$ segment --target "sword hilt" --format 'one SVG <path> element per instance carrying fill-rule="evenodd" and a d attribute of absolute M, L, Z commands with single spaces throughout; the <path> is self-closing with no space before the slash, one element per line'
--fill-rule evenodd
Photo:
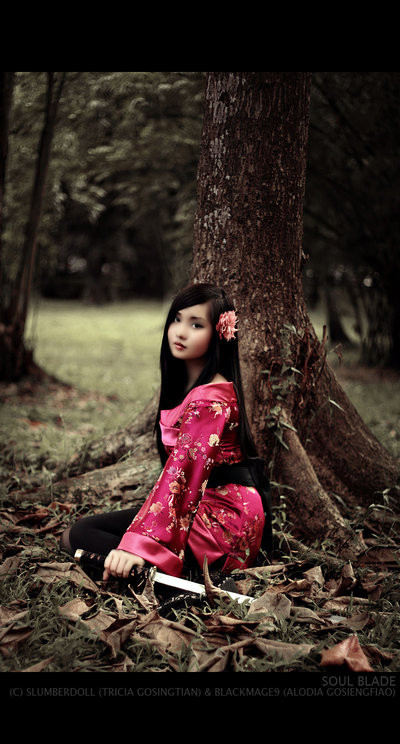
<path fill-rule="evenodd" d="M 93 567 L 101 570 L 104 566 L 104 562 L 107 556 L 91 551 L 87 551 L 83 549 L 76 549 L 74 556 L 76 562 L 83 567 Z M 127 581 L 130 584 L 135 584 L 135 591 L 144 589 L 145 582 L 148 576 L 152 576 L 156 569 L 152 566 L 133 566 L 128 577 L 123 581 Z"/>
<path fill-rule="evenodd" d="M 88 564 L 92 565 L 99 566 L 104 563 L 106 556 L 93 552 L 87 551 L 83 549 L 76 549 L 74 556 L 76 563 Z"/>

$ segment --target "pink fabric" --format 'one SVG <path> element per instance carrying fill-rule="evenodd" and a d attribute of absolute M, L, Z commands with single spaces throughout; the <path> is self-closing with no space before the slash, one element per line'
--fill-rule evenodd
<path fill-rule="evenodd" d="M 231 402 L 236 403 L 236 397 L 233 385 L 230 381 L 225 383 L 213 383 L 197 387 L 191 390 L 180 405 L 172 409 L 161 411 L 160 420 L 160 425 L 163 445 L 167 448 L 175 446 L 180 430 L 176 428 L 176 422 L 180 419 L 189 403 L 194 400 L 198 399 L 200 393 L 202 400 L 226 402 Z"/>
<path fill-rule="evenodd" d="M 161 413 L 162 440 L 170 456 L 157 482 L 122 539 L 118 547 L 141 556 L 166 572 L 177 576 L 181 574 L 185 549 L 188 543 L 202 568 L 205 554 L 210 564 L 222 555 L 229 555 L 225 568 L 245 567 L 253 563 L 261 543 L 264 519 L 260 496 L 254 488 L 230 484 L 207 490 L 207 481 L 212 468 L 217 464 L 239 462 L 242 458 L 237 436 L 239 413 L 233 383 L 215 383 L 197 387 L 188 394 L 180 406 Z"/>
<path fill-rule="evenodd" d="M 143 536 L 134 532 L 128 530 L 123 537 L 119 548 L 142 556 L 151 563 L 160 566 L 161 562 L 165 572 L 171 575 L 180 575 L 181 571 L 181 561 L 169 549 L 164 547 L 160 544 L 152 537 Z"/>

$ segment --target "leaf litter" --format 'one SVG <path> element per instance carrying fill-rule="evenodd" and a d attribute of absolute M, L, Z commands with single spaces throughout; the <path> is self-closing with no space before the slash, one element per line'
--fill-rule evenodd
<path fill-rule="evenodd" d="M 54 503 L 47 507 L 40 506 L 3 510 L 0 514 L 1 554 L 0 657 L 4 671 L 58 671 L 60 651 L 51 654 L 54 643 L 48 640 L 40 646 L 35 638 L 41 621 L 37 603 L 32 610 L 31 597 L 42 598 L 51 595 L 57 619 L 57 633 L 62 626 L 66 644 L 78 631 L 97 650 L 88 656 L 86 643 L 72 662 L 71 670 L 101 669 L 136 671 L 138 657 L 142 659 L 140 668 L 177 672 L 266 671 L 319 671 L 325 667 L 345 668 L 351 671 L 398 670 L 398 584 L 388 582 L 390 574 L 381 563 L 355 570 L 351 563 L 345 563 L 340 573 L 335 575 L 324 565 L 312 565 L 291 555 L 278 557 L 271 563 L 232 574 L 238 592 L 252 596 L 253 602 L 239 604 L 213 582 L 206 564 L 204 568 L 205 602 L 201 607 L 188 605 L 163 617 L 152 583 L 148 581 L 142 594 L 135 594 L 131 589 L 122 596 L 110 582 L 93 581 L 74 561 L 64 560 L 57 548 L 58 538 L 74 506 Z M 375 631 L 378 625 L 387 630 L 384 641 Z"/>
<path fill-rule="evenodd" d="M 59 552 L 58 537 L 72 519 L 99 509 L 99 505 L 84 501 L 80 503 L 21 504 L 8 507 L 6 498 L 0 512 L 0 670 L 29 672 L 66 671 L 164 671 L 169 672 L 320 671 L 327 667 L 352 671 L 398 671 L 400 666 L 399 637 L 399 555 L 395 543 L 381 545 L 377 536 L 368 536 L 368 549 L 357 565 L 342 563 L 340 570 L 321 554 L 321 563 L 297 557 L 296 550 L 277 551 L 272 562 L 232 574 L 237 592 L 252 596 L 252 604 L 235 602 L 213 582 L 206 566 L 203 577 L 207 600 L 200 606 L 190 604 L 163 616 L 152 585 L 148 583 L 141 595 L 130 590 L 123 596 L 112 583 L 95 582 L 80 567 Z M 24 475 L 16 472 L 14 477 L 24 481 Z M 33 429 L 37 419 L 32 418 L 29 424 Z"/>

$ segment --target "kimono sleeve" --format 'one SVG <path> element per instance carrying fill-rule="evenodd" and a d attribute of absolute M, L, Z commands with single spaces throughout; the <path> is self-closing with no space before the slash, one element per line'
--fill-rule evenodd
<path fill-rule="evenodd" d="M 134 553 L 172 575 L 179 576 L 182 570 L 184 554 L 188 539 L 190 527 L 207 484 L 208 477 L 214 464 L 223 430 L 229 419 L 230 409 L 225 402 L 195 401 L 188 404 L 183 415 L 175 446 L 171 452 L 160 477 L 130 526 L 123 536 L 118 548 Z"/>

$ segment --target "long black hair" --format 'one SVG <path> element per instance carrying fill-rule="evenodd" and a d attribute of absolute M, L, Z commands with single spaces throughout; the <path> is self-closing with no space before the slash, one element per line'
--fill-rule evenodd
<path fill-rule="evenodd" d="M 208 349 L 205 366 L 199 376 L 190 389 L 210 383 L 218 372 L 233 383 L 239 407 L 239 441 L 244 458 L 258 456 L 246 414 L 240 367 L 238 345 L 238 336 L 228 341 L 220 338 L 216 328 L 221 313 L 234 310 L 234 306 L 223 289 L 209 283 L 198 283 L 187 286 L 178 293 L 172 303 L 166 319 L 160 353 L 161 387 L 159 405 L 155 425 L 158 449 L 162 465 L 166 463 L 167 455 L 161 441 L 161 434 L 159 424 L 161 410 L 171 409 L 179 405 L 187 394 L 187 374 L 185 362 L 172 356 L 168 340 L 168 329 L 180 310 L 208 302 L 210 306 L 210 321 L 213 328 L 213 333 Z"/>

